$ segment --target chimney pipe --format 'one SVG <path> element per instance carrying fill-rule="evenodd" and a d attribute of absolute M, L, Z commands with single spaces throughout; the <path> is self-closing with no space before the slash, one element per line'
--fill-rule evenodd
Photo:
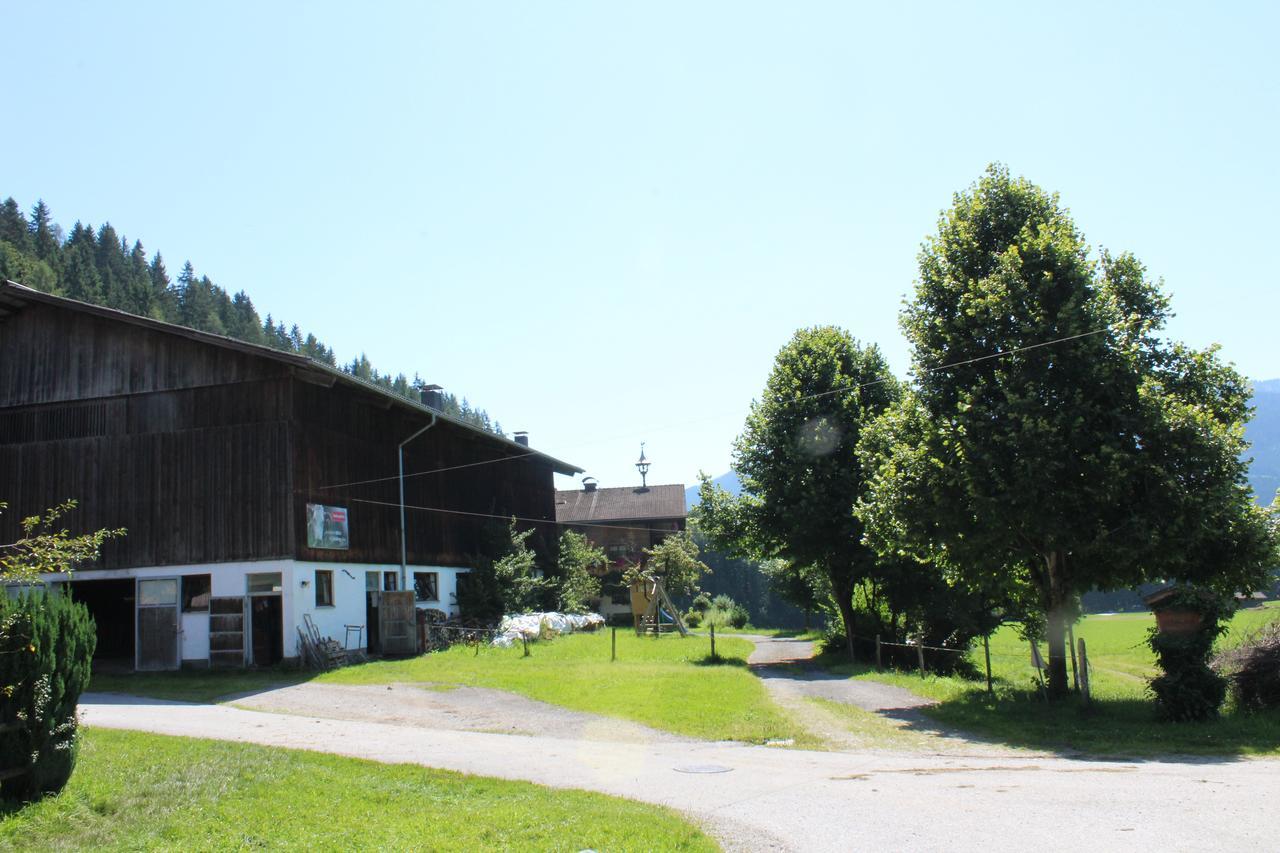
<path fill-rule="evenodd" d="M 587 492 L 596 492 L 597 484 L 596 478 L 588 476 L 583 478 L 583 489 Z"/>
<path fill-rule="evenodd" d="M 516 443 L 526 447 L 529 447 L 529 436 L 527 431 L 518 431 L 513 434 L 513 439 Z"/>
<path fill-rule="evenodd" d="M 443 411 L 443 395 L 441 386 L 434 384 L 422 385 L 419 390 L 420 402 L 424 405 L 437 411 Z"/>

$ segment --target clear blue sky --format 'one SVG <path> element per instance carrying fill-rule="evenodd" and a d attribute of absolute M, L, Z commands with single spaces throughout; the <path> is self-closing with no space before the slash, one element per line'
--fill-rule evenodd
<path fill-rule="evenodd" d="M 4 2 L 6 125 L 0 137 L 0 191 L 27 207 L 43 196 L 61 223 L 109 221 L 178 269 L 185 258 L 228 290 L 249 290 L 260 310 L 315 332 L 347 360 L 364 350 L 379 369 L 420 373 L 488 409 L 508 429 L 529 429 L 534 446 L 581 465 L 607 485 L 631 484 L 640 440 L 654 460 L 650 481 L 692 483 L 697 471 L 727 471 L 731 443 L 779 348 L 797 327 L 832 322 L 881 345 L 900 374 L 908 364 L 896 314 L 915 277 L 915 251 L 953 195 L 996 159 L 1061 195 L 1093 244 L 1134 251 L 1174 294 L 1174 335 L 1200 347 L 1215 342 L 1250 377 L 1280 376 L 1275 344 L 1280 305 L 1276 276 L 1280 55 L 1275 7 L 1155 4 L 992 4 L 974 13 L 955 4 L 681 3 L 184 4 Z"/>

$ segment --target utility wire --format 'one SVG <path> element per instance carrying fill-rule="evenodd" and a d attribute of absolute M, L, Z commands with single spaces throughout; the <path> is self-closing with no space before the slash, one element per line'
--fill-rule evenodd
<path fill-rule="evenodd" d="M 581 526 L 596 529 L 607 529 L 633 531 L 649 533 L 653 533 L 655 528 L 600 524 L 592 522 L 580 522 L 569 521 L 559 522 L 555 519 L 524 517 L 507 514 L 496 514 L 472 512 L 435 507 L 418 506 L 405 504 L 405 509 L 471 517 L 507 521 L 513 520 L 539 524 L 559 524 L 563 526 Z M 381 506 L 399 508 L 400 503 L 356 498 L 350 498 L 352 502 Z M 659 532 L 673 532 L 659 529 Z"/>
<path fill-rule="evenodd" d="M 923 374 L 939 372 L 990 360 L 1007 357 L 1028 351 L 1081 339 L 1110 331 L 1111 325 L 1090 331 L 1018 347 L 921 370 Z M 535 449 L 516 455 L 416 472 L 404 475 L 405 479 L 442 473 L 461 469 L 511 461 L 540 454 Z M 789 405 L 834 395 L 849 393 L 888 382 L 889 377 L 846 387 L 800 396 L 782 402 Z M 316 487 L 321 491 L 400 480 L 399 474 L 391 476 Z M 666 424 L 651 428 L 649 432 L 714 420 L 723 415 L 710 418 L 700 418 Z M 585 443 L 594 444 L 613 439 L 607 438 Z"/>

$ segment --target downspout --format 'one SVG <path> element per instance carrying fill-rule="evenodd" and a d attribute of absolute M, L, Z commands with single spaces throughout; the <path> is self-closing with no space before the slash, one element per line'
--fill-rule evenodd
<path fill-rule="evenodd" d="M 398 447 L 399 477 L 399 501 L 401 553 L 399 590 L 407 589 L 406 583 L 407 577 L 407 538 L 406 533 L 405 510 L 404 464 L 403 451 L 405 446 L 436 425 L 437 417 L 435 413 L 431 413 L 431 422 L 400 443 Z"/>

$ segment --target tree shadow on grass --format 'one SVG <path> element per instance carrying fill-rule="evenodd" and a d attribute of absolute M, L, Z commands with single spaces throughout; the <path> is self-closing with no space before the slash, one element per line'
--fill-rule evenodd
<path fill-rule="evenodd" d="M 1058 756 L 1084 760 L 1120 760 L 1146 762 L 1190 762 L 1217 763 L 1241 760 L 1249 756 L 1280 751 L 1280 719 L 1274 715 L 1229 713 L 1214 721 L 1199 723 L 1169 723 L 1158 720 L 1152 702 L 1138 699 L 1100 699 L 1086 704 L 1079 696 L 1048 703 L 1035 694 L 1004 691 L 993 697 L 977 689 L 971 693 L 922 708 L 887 709 L 879 712 L 908 730 L 939 737 L 964 739 L 1050 752 Z"/>
<path fill-rule="evenodd" d="M 273 668 L 219 671 L 208 670 L 129 674 L 93 673 L 87 693 L 108 693 L 171 701 L 210 703 L 232 698 L 240 698 L 312 680 L 321 673 L 277 666 Z"/>
<path fill-rule="evenodd" d="M 721 655 L 713 657 L 709 654 L 701 658 L 691 659 L 688 662 L 696 666 L 729 666 L 742 668 L 746 668 L 748 665 L 745 659 L 738 657 L 728 657 Z"/>

